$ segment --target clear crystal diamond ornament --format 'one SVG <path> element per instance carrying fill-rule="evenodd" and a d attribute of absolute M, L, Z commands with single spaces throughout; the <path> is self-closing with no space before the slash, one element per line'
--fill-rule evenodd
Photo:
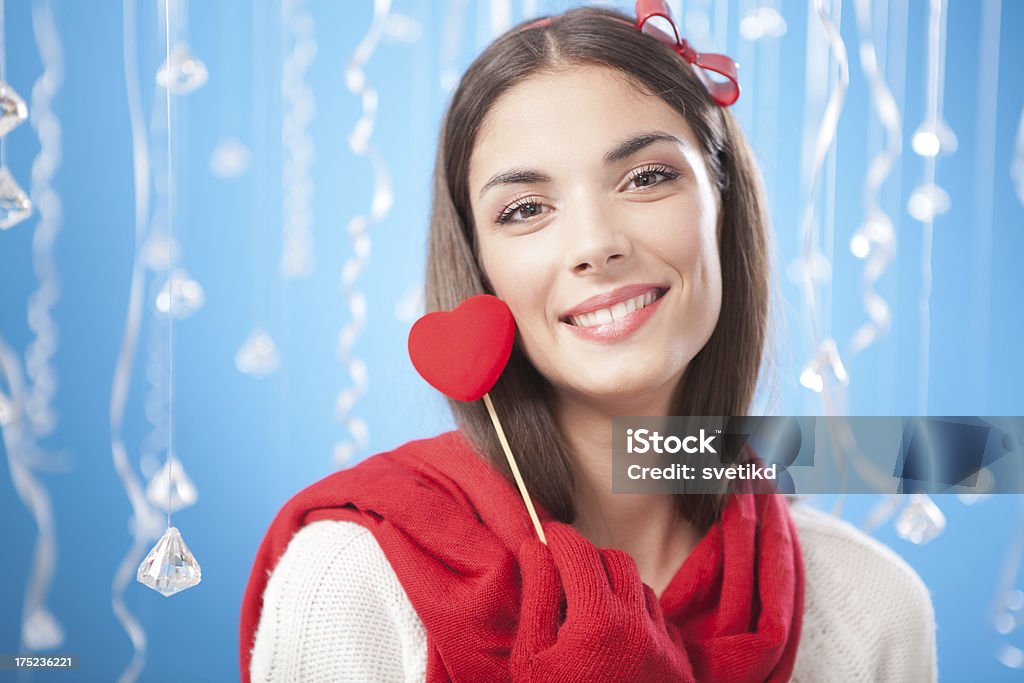
<path fill-rule="evenodd" d="M 29 650 L 36 651 L 50 650 L 61 646 L 64 641 L 64 630 L 53 615 L 46 608 L 39 607 L 34 610 L 23 623 L 22 638 L 25 645 Z"/>
<path fill-rule="evenodd" d="M 28 113 L 25 101 L 5 81 L 0 81 L 0 137 L 5 135 L 27 119 Z"/>
<path fill-rule="evenodd" d="M 902 538 L 918 545 L 924 544 L 941 534 L 946 525 L 946 517 L 928 495 L 920 494 L 911 494 L 909 502 L 900 515 L 896 522 L 896 532 Z"/>
<path fill-rule="evenodd" d="M 172 513 L 196 503 L 197 499 L 197 489 L 187 474 L 181 462 L 172 455 L 167 460 L 163 466 L 152 478 L 147 485 L 146 493 L 148 501 L 159 509 Z"/>
<path fill-rule="evenodd" d="M 833 338 L 823 340 L 815 357 L 806 364 L 800 376 L 801 384 L 811 390 L 820 393 L 824 390 L 826 381 L 832 386 L 845 386 L 848 382 L 848 375 Z"/>
<path fill-rule="evenodd" d="M 190 93 L 201 87 L 207 81 L 208 73 L 204 63 L 192 54 L 187 44 L 178 44 L 172 49 L 168 60 L 163 63 L 158 71 L 156 78 L 157 84 L 168 89 L 175 94 L 182 95 Z"/>
<path fill-rule="evenodd" d="M 913 134 L 911 145 L 913 150 L 921 157 L 934 157 L 940 154 L 952 154 L 958 149 L 958 141 L 956 135 L 947 123 L 943 120 L 923 122 Z"/>
<path fill-rule="evenodd" d="M 138 581 L 167 597 L 196 585 L 201 581 L 201 568 L 182 538 L 177 527 L 169 527 L 140 565 L 137 574 Z"/>
<path fill-rule="evenodd" d="M 250 165 L 251 157 L 249 150 L 240 140 L 229 138 L 221 141 L 210 156 L 209 165 L 211 173 L 218 178 L 227 179 L 238 177 L 246 171 Z"/>
<path fill-rule="evenodd" d="M 950 208 L 951 200 L 947 192 L 939 186 L 933 183 L 921 185 L 914 189 L 908 201 L 907 206 L 908 213 L 916 220 L 923 222 L 933 221 L 936 216 L 946 213 Z"/>
<path fill-rule="evenodd" d="M 243 373 L 259 378 L 267 376 L 277 370 L 280 362 L 273 339 L 264 331 L 258 329 L 253 331 L 240 348 L 235 357 L 236 367 Z"/>
<path fill-rule="evenodd" d="M 14 179 L 7 168 L 3 166 L 0 170 L 0 230 L 8 229 L 27 218 L 31 215 L 32 203 L 27 195 Z"/>
<path fill-rule="evenodd" d="M 157 295 L 156 306 L 158 311 L 165 314 L 169 312 L 179 319 L 185 319 L 201 308 L 205 301 L 205 297 L 202 287 L 183 269 L 177 269 L 172 272 Z"/>

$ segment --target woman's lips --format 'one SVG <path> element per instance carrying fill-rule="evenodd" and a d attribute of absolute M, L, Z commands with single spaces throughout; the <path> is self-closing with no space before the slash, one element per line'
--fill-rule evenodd
<path fill-rule="evenodd" d="M 671 290 L 667 289 L 660 297 L 650 304 L 642 308 L 632 312 L 620 319 L 590 327 L 582 327 L 565 322 L 561 323 L 570 329 L 569 330 L 579 338 L 589 341 L 600 342 L 612 342 L 617 341 L 633 333 L 647 322 L 655 312 Z"/>

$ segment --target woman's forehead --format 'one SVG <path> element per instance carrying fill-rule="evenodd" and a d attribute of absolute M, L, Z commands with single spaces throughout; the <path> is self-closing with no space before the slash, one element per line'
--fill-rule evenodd
<path fill-rule="evenodd" d="M 541 72 L 526 78 L 502 94 L 487 113 L 476 137 L 470 164 L 470 187 L 479 187 L 500 167 L 539 163 L 544 160 L 568 162 L 600 159 L 618 142 L 643 131 L 659 130 L 667 132 L 679 139 L 684 146 L 699 149 L 696 136 L 684 117 L 659 97 L 645 93 L 624 75 L 612 68 L 588 65 Z"/>

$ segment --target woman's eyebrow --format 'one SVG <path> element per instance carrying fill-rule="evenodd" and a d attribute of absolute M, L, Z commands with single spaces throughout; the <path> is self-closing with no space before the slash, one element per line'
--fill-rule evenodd
<path fill-rule="evenodd" d="M 685 147 L 685 143 L 675 136 L 668 133 L 656 131 L 637 134 L 628 138 L 609 151 L 604 156 L 605 164 L 612 164 L 618 162 L 651 145 L 660 142 L 670 142 Z M 479 193 L 478 198 L 482 198 L 487 191 L 494 186 L 508 184 L 539 184 L 550 182 L 550 177 L 538 171 L 522 169 L 515 169 L 496 174 L 484 184 Z"/>
<path fill-rule="evenodd" d="M 478 198 L 482 198 L 486 191 L 492 187 L 505 184 L 538 184 L 545 183 L 550 181 L 550 177 L 538 171 L 526 170 L 511 170 L 494 175 L 481 189 Z"/>
<path fill-rule="evenodd" d="M 606 164 L 616 163 L 653 144 L 665 141 L 681 146 L 686 146 L 680 139 L 673 135 L 659 131 L 653 131 L 638 134 L 630 137 L 605 154 L 604 159 Z"/>

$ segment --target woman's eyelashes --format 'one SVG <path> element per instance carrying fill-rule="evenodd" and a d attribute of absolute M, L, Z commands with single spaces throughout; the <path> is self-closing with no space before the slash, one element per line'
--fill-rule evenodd
<path fill-rule="evenodd" d="M 650 187 L 670 181 L 679 177 L 679 172 L 666 166 L 660 165 L 654 165 L 637 169 L 630 174 L 629 179 L 630 183 L 637 183 L 638 190 L 644 187 Z M 657 181 L 652 181 L 651 177 L 661 176 L 665 180 Z"/>
<path fill-rule="evenodd" d="M 534 211 L 540 209 L 543 205 L 538 201 L 538 197 L 529 196 L 516 199 L 502 210 L 496 220 L 497 224 L 505 224 L 511 222 L 524 222 L 540 214 Z M 513 220 L 513 216 L 521 212 L 525 215 L 523 219 Z"/>
<path fill-rule="evenodd" d="M 525 223 L 542 214 L 543 205 L 538 196 L 527 196 L 518 198 L 503 208 L 495 220 L 496 224 L 519 223 Z M 663 165 L 652 165 L 636 169 L 629 174 L 627 187 L 635 186 L 636 190 L 642 192 L 649 188 L 668 183 L 676 179 L 682 174 L 678 171 Z"/>

